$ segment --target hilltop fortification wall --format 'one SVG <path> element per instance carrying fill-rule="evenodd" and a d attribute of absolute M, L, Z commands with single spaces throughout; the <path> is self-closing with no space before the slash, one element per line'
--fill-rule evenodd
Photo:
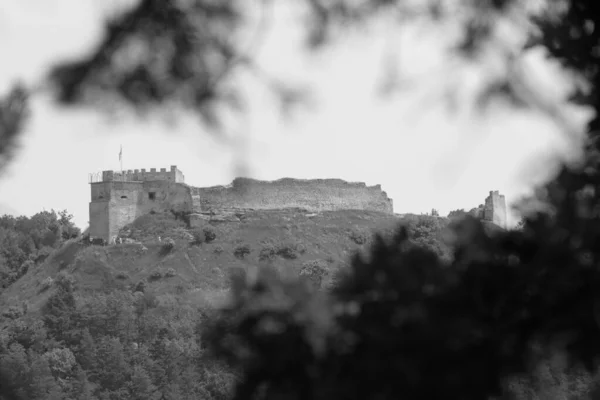
<path fill-rule="evenodd" d="M 90 225 L 90 236 L 102 238 L 109 241 L 116 236 L 121 228 L 138 218 L 153 211 L 180 211 L 194 213 L 204 213 L 251 210 L 269 210 L 297 208 L 313 211 L 329 211 L 346 209 L 378 211 L 393 214 L 392 201 L 379 185 L 367 186 L 363 183 L 352 183 L 337 179 L 325 179 L 305 180 L 286 178 L 275 181 L 262 181 L 246 178 L 236 178 L 231 185 L 202 188 L 191 187 L 184 183 L 184 176 L 176 166 L 171 166 L 170 171 L 165 168 L 145 170 L 109 171 L 90 175 L 91 201 L 89 205 Z"/>
<path fill-rule="evenodd" d="M 312 211 L 324 211 L 346 209 L 370 210 L 393 214 L 393 202 L 382 189 L 380 185 L 367 186 L 363 183 L 352 183 L 337 179 L 323 179 L 305 180 L 286 178 L 274 181 L 263 181 L 246 178 L 237 178 L 229 186 L 217 186 L 205 188 L 193 188 L 192 192 L 194 212 L 207 212 L 223 210 L 302 208 Z"/>

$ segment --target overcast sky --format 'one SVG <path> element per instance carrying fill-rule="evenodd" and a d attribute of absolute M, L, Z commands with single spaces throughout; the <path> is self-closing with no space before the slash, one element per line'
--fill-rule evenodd
<path fill-rule="evenodd" d="M 227 184 L 238 174 L 269 180 L 285 177 L 306 178 L 339 178 L 381 185 L 394 201 L 395 212 L 429 212 L 434 207 L 444 215 L 456 208 L 470 209 L 482 203 L 490 190 L 499 190 L 512 202 L 551 172 L 552 161 L 559 154 L 570 154 L 569 147 L 554 125 L 540 114 L 498 107 L 484 118 L 449 112 L 441 100 L 440 92 L 454 93 L 461 101 L 477 83 L 475 71 L 452 67 L 452 60 L 442 56 L 440 38 L 414 31 L 396 35 L 384 24 L 371 31 L 345 37 L 330 50 L 309 58 L 300 48 L 295 12 L 282 4 L 274 10 L 273 25 L 257 56 L 266 71 L 289 82 L 310 84 L 312 103 L 288 120 L 281 115 L 272 97 L 258 84 L 244 80 L 249 102 L 248 112 L 231 123 L 227 133 L 244 139 L 236 149 L 221 144 L 192 118 L 181 118 L 177 124 L 123 117 L 118 119 L 93 112 L 59 109 L 45 98 L 37 98 L 18 156 L 0 178 L 0 210 L 30 215 L 43 209 L 68 209 L 82 228 L 87 225 L 90 194 L 87 174 L 91 172 L 119 168 L 119 145 L 123 146 L 123 167 L 127 169 L 178 166 L 191 186 Z M 0 66 L 0 90 L 2 94 L 16 78 L 35 83 L 46 71 L 51 62 L 83 53 L 100 38 L 103 16 L 114 5 L 128 1 L 62 0 L 4 0 L 0 5 L 0 44 L 3 54 Z M 530 56 L 536 75 L 553 97 L 563 94 L 566 80 L 559 71 L 536 54 Z M 377 91 L 384 64 L 391 57 L 398 62 L 397 76 L 401 82 L 400 89 L 385 99 Z"/>

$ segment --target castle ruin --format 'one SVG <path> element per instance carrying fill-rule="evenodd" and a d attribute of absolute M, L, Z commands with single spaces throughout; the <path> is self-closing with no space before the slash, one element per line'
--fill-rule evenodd
<path fill-rule="evenodd" d="M 380 185 L 368 186 L 363 183 L 348 182 L 338 179 L 317 179 L 307 180 L 287 178 L 271 181 L 263 181 L 247 178 L 236 178 L 230 185 L 201 188 L 190 186 L 185 183 L 183 173 L 175 166 L 171 166 L 169 170 L 162 168 L 158 171 L 154 168 L 148 170 L 105 171 L 95 174 L 90 174 L 91 198 L 89 205 L 90 237 L 103 239 L 109 241 L 118 235 L 119 230 L 139 217 L 153 211 L 157 212 L 170 211 L 201 215 L 220 213 L 230 211 L 271 210 L 297 208 L 313 212 L 343 210 L 367 210 L 393 214 L 393 202 L 382 189 Z"/>
<path fill-rule="evenodd" d="M 485 201 L 483 209 L 483 220 L 486 221 L 491 222 L 500 227 L 506 229 L 507 225 L 507 213 L 505 197 L 504 195 L 500 195 L 498 191 L 490 191 L 488 196 Z"/>

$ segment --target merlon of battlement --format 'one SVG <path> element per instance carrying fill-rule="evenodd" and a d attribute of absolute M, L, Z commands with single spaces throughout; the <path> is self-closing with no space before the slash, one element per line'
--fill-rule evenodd
<path fill-rule="evenodd" d="M 167 168 L 160 168 L 160 172 L 155 168 L 151 168 L 149 172 L 145 169 L 125 170 L 120 171 L 108 170 L 103 171 L 100 173 L 90 174 L 90 183 L 108 182 L 115 181 L 120 181 L 125 182 L 129 181 L 133 182 L 146 181 L 169 181 L 179 183 L 184 183 L 184 174 L 173 164 L 168 171 Z"/>

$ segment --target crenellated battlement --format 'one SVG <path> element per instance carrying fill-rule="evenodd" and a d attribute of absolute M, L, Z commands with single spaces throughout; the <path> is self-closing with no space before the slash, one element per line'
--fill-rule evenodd
<path fill-rule="evenodd" d="M 109 170 L 96 173 L 90 174 L 89 179 L 89 183 L 109 182 L 134 182 L 157 181 L 169 181 L 179 183 L 184 183 L 184 176 L 181 170 L 178 169 L 177 166 L 171 166 L 169 170 L 161 167 L 158 172 L 156 168 L 152 168 L 148 171 L 145 169 L 140 169 L 117 171 Z"/>

